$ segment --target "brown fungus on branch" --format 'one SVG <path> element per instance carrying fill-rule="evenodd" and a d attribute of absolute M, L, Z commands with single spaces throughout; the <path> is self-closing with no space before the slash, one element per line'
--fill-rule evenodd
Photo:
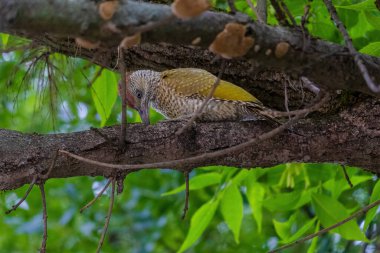
<path fill-rule="evenodd" d="M 137 33 L 131 36 L 127 36 L 121 41 L 120 46 L 121 48 L 126 49 L 127 49 L 140 44 L 141 40 L 141 33 Z"/>
<path fill-rule="evenodd" d="M 90 41 L 80 37 L 76 37 L 75 40 L 76 44 L 81 47 L 88 49 L 95 49 L 99 47 L 100 46 L 100 42 L 99 41 L 95 42 Z"/>
<path fill-rule="evenodd" d="M 198 16 L 211 7 L 210 2 L 207 0 L 176 0 L 171 4 L 171 9 L 174 15 L 179 18 L 182 19 L 187 19 L 192 18 Z"/>
<path fill-rule="evenodd" d="M 281 58 L 285 56 L 289 50 L 290 45 L 288 44 L 290 43 L 284 42 L 279 42 L 276 46 L 274 54 L 275 54 L 276 58 L 280 59 Z"/>
<path fill-rule="evenodd" d="M 215 39 L 212 43 L 209 48 L 210 51 L 223 57 L 223 58 L 230 59 L 236 57 L 240 57 L 246 54 L 250 48 L 254 45 L 254 38 L 245 35 L 246 33 L 246 26 L 238 23 L 227 23 L 223 31 L 218 34 Z"/>
<path fill-rule="evenodd" d="M 99 4 L 98 11 L 100 16 L 103 20 L 107 21 L 111 19 L 117 10 L 119 6 L 119 1 L 115 1 L 117 0 L 113 1 L 109 1 L 103 2 Z"/>

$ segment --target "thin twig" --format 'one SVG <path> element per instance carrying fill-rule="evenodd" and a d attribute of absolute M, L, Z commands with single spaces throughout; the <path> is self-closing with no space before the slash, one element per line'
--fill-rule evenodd
<path fill-rule="evenodd" d="M 59 152 L 80 161 L 93 165 L 100 166 L 105 168 L 125 170 L 142 169 L 168 168 L 183 167 L 185 163 L 188 167 L 192 164 L 201 162 L 206 160 L 210 160 L 236 152 L 243 150 L 257 143 L 271 138 L 287 129 L 298 120 L 308 113 L 319 109 L 329 98 L 329 94 L 327 92 L 324 97 L 317 103 L 306 110 L 306 109 L 301 111 L 307 111 L 303 114 L 298 114 L 294 117 L 278 127 L 268 132 L 262 134 L 258 136 L 240 144 L 224 149 L 187 158 L 175 160 L 161 162 L 142 164 L 113 164 L 101 162 L 86 158 L 83 157 L 64 150 L 60 150 Z"/>
<path fill-rule="evenodd" d="M 310 37 L 307 30 L 306 25 L 306 24 L 308 20 L 311 7 L 311 1 L 313 0 L 308 0 L 308 2 L 306 6 L 304 8 L 304 14 L 301 19 L 301 29 L 303 37 L 303 42 L 302 51 L 304 52 L 306 49 L 308 45 L 306 42 L 310 42 L 306 40 L 310 38 Z"/>
<path fill-rule="evenodd" d="M 265 23 L 261 16 L 258 12 L 258 11 L 254 5 L 253 4 L 251 0 L 246 0 L 247 3 L 257 18 L 257 20 L 261 23 Z"/>
<path fill-rule="evenodd" d="M 267 24 L 267 17 L 268 9 L 267 0 L 257 0 L 256 9 L 258 13 L 261 17 L 262 20 L 264 24 Z"/>
<path fill-rule="evenodd" d="M 301 18 L 301 28 L 304 29 L 309 17 L 311 6 L 311 4 L 312 0 L 308 0 L 308 2 L 305 6 L 304 9 L 304 13 L 302 17 Z"/>
<path fill-rule="evenodd" d="M 112 213 L 114 203 L 115 191 L 116 180 L 112 178 L 111 194 L 110 198 L 110 202 L 108 211 L 104 226 L 102 234 L 97 248 L 96 253 L 99 253 L 104 242 L 105 236 L 108 229 L 109 224 Z"/>
<path fill-rule="evenodd" d="M 183 212 L 182 219 L 184 220 L 186 218 L 187 210 L 188 212 L 189 202 L 189 171 L 187 170 L 184 171 L 185 181 L 185 186 L 186 184 L 185 193 L 185 202 Z"/>
<path fill-rule="evenodd" d="M 350 187 L 351 188 L 353 188 L 353 185 L 346 170 L 346 168 L 344 164 L 340 164 L 344 174 L 346 180 Z"/>
<path fill-rule="evenodd" d="M 280 0 L 280 4 L 282 8 L 286 14 L 287 16 L 291 21 L 293 26 L 296 27 L 297 25 L 297 24 L 293 16 L 289 10 L 287 6 L 283 0 Z"/>
<path fill-rule="evenodd" d="M 48 237 L 47 232 L 47 217 L 48 219 L 47 212 L 46 197 L 44 187 L 44 183 L 40 183 L 39 186 L 41 194 L 43 211 L 43 237 L 40 250 L 40 253 L 44 253 L 46 252 L 46 248 L 47 238 Z"/>
<path fill-rule="evenodd" d="M 227 0 L 228 5 L 230 9 L 230 12 L 233 14 L 237 13 L 237 10 L 234 3 L 234 0 Z"/>
<path fill-rule="evenodd" d="M 13 204 L 12 208 L 6 211 L 5 214 L 7 214 L 11 213 L 11 212 L 16 210 L 25 200 L 28 196 L 30 192 L 35 184 L 37 180 L 37 175 L 35 175 L 32 180 L 32 181 L 29 186 L 23 197 L 14 205 Z"/>
<path fill-rule="evenodd" d="M 301 76 L 300 81 L 301 79 L 302 85 L 302 86 L 306 88 L 310 91 L 316 95 L 318 95 L 320 91 L 320 87 L 319 89 L 316 84 L 309 80 L 307 77 Z"/>
<path fill-rule="evenodd" d="M 90 202 L 80 209 L 80 213 L 81 213 L 88 208 L 94 204 L 98 198 L 102 196 L 105 191 L 106 191 L 109 186 L 109 185 L 112 181 L 112 179 L 109 179 L 105 186 L 102 189 L 95 197 L 94 199 L 90 201 Z"/>
<path fill-rule="evenodd" d="M 277 2 L 276 0 L 270 0 L 271 4 L 273 7 L 275 11 L 275 16 L 280 25 L 285 26 L 289 26 L 289 23 L 287 19 L 286 20 L 286 16 L 280 6 Z"/>
<path fill-rule="evenodd" d="M 360 71 L 367 85 L 370 90 L 376 93 L 380 92 L 380 85 L 375 83 L 370 76 L 366 67 L 363 62 L 362 58 L 353 45 L 352 41 L 344 25 L 340 19 L 339 18 L 336 10 L 331 1 L 332 0 L 324 0 L 324 2 L 329 12 L 331 17 L 335 23 L 338 29 L 342 35 L 344 39 L 346 45 L 349 51 L 354 58 L 354 60 Z"/>
<path fill-rule="evenodd" d="M 58 155 L 59 153 L 57 149 L 56 151 L 53 158 L 52 162 L 48 170 L 45 174 L 41 174 L 39 175 L 39 179 L 44 179 L 44 180 L 48 179 L 48 178 L 56 163 L 57 157 L 58 159 Z"/>
<path fill-rule="evenodd" d="M 178 136 L 182 134 L 186 129 L 192 125 L 195 120 L 199 117 L 208 103 L 212 97 L 214 93 L 220 82 L 222 76 L 224 72 L 226 63 L 224 59 L 222 59 L 222 60 L 218 75 L 208 95 L 205 99 L 201 105 L 195 112 L 192 116 L 175 134 Z"/>
<path fill-rule="evenodd" d="M 101 75 L 104 69 L 104 67 L 100 67 L 100 68 L 95 74 L 91 80 L 91 81 L 88 82 L 88 87 L 91 87 L 95 82 Z"/>
<path fill-rule="evenodd" d="M 119 70 L 121 77 L 121 86 L 122 108 L 121 123 L 120 136 L 119 145 L 120 149 L 125 149 L 126 131 L 127 123 L 126 112 L 126 108 L 127 104 L 126 99 L 126 89 L 127 91 L 126 84 L 126 68 L 124 58 L 124 53 L 123 48 L 119 47 L 118 46 L 119 55 L 119 59 L 118 64 Z"/>
<path fill-rule="evenodd" d="M 289 103 L 287 88 L 287 80 L 284 80 L 284 103 L 285 109 L 288 114 L 289 120 L 290 118 L 290 114 L 289 105 L 288 101 Z"/>
<path fill-rule="evenodd" d="M 362 208 L 358 211 L 345 219 L 333 225 L 323 229 L 317 232 L 300 239 L 268 252 L 269 253 L 273 253 L 278 252 L 291 247 L 297 244 L 304 242 L 313 238 L 319 236 L 332 230 L 352 220 L 360 215 L 377 206 L 380 205 L 380 200 L 378 200 Z"/>

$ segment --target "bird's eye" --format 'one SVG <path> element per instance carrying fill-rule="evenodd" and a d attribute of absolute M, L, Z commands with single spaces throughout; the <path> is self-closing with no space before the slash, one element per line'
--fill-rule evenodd
<path fill-rule="evenodd" d="M 139 99 L 143 98 L 142 97 L 142 92 L 139 90 L 137 90 L 136 93 L 136 97 Z"/>

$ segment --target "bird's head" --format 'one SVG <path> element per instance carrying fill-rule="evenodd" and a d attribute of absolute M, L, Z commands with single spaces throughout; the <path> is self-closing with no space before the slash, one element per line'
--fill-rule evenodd
<path fill-rule="evenodd" d="M 148 124 L 150 123 L 149 118 L 149 113 L 150 101 L 153 95 L 153 89 L 152 89 L 159 80 L 159 73 L 154 71 L 146 70 L 141 70 L 133 72 L 128 72 L 126 75 L 126 98 L 128 106 L 138 111 L 143 122 L 143 123 Z M 121 94 L 121 85 L 119 82 L 119 94 Z"/>

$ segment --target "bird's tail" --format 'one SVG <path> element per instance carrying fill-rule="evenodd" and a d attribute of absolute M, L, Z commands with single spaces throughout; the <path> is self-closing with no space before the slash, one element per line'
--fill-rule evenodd
<path fill-rule="evenodd" d="M 261 120 L 266 120 L 276 126 L 282 125 L 282 122 L 277 119 L 275 113 L 270 109 L 261 104 L 252 102 L 248 102 L 250 103 L 247 103 L 247 108 L 250 115 L 255 118 Z"/>

